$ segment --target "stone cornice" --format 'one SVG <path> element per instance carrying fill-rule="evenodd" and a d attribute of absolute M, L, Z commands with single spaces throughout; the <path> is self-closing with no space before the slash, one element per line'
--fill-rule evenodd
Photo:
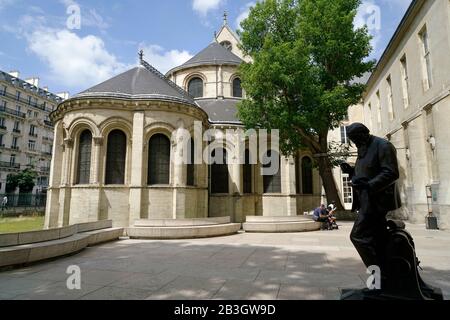
<path fill-rule="evenodd" d="M 175 101 L 147 100 L 140 100 L 126 99 L 103 97 L 105 98 L 73 98 L 61 103 L 55 111 L 50 114 L 51 120 L 55 123 L 63 118 L 67 112 L 82 110 L 86 109 L 91 110 L 96 108 L 101 109 L 136 111 L 160 111 L 177 112 L 192 116 L 200 120 L 206 124 L 208 123 L 208 116 L 205 111 L 198 107 L 193 105 Z"/>

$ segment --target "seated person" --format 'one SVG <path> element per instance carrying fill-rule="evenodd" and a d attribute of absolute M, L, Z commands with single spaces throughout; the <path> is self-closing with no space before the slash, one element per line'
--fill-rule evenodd
<path fill-rule="evenodd" d="M 324 204 L 322 204 L 322 205 L 314 210 L 313 219 L 318 222 L 328 222 L 329 220 L 329 215 L 327 210 Z"/>

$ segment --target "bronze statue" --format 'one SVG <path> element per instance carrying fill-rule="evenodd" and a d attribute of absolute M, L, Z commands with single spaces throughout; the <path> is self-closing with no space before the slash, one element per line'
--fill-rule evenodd
<path fill-rule="evenodd" d="M 358 157 L 354 168 L 346 163 L 340 164 L 343 172 L 350 175 L 354 192 L 353 210 L 359 213 L 351 233 L 350 238 L 366 267 L 377 266 L 381 272 L 381 289 L 377 291 L 351 291 L 343 295 L 343 299 L 354 298 L 368 298 L 386 299 L 391 298 L 400 299 L 404 297 L 414 299 L 440 299 L 439 291 L 425 284 L 418 274 L 418 261 L 416 257 L 413 239 L 406 231 L 403 222 L 387 221 L 386 217 L 389 212 L 401 208 L 401 202 L 396 182 L 399 178 L 399 171 L 396 150 L 392 143 L 384 139 L 371 135 L 369 129 L 361 123 L 355 123 L 347 127 L 348 138 L 355 144 L 358 150 Z"/>

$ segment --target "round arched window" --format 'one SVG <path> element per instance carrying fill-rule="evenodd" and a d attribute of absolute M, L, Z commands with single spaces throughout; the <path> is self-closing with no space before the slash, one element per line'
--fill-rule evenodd
<path fill-rule="evenodd" d="M 220 43 L 223 47 L 230 51 L 232 51 L 232 46 L 231 42 L 227 41 L 224 41 Z"/>
<path fill-rule="evenodd" d="M 203 81 L 201 78 L 197 77 L 195 77 L 190 80 L 188 84 L 188 92 L 192 97 L 197 98 L 203 97 Z"/>
<path fill-rule="evenodd" d="M 233 81 L 233 97 L 242 97 L 242 92 L 241 79 L 239 78 L 235 78 Z"/>

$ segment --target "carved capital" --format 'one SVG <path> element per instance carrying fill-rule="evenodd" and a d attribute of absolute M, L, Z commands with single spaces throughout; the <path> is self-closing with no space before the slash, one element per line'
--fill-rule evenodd
<path fill-rule="evenodd" d="M 104 138 L 102 137 L 93 137 L 94 144 L 97 146 L 102 146 L 104 141 Z"/>
<path fill-rule="evenodd" d="M 67 139 L 64 139 L 63 146 L 66 148 L 72 148 L 73 146 L 73 141 L 74 143 L 73 139 L 69 138 L 65 138 Z"/>

